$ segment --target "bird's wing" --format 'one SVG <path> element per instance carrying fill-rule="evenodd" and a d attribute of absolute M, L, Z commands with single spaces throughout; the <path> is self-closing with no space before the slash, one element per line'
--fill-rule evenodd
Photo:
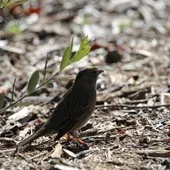
<path fill-rule="evenodd" d="M 82 96 L 82 94 L 76 94 L 75 96 L 74 91 L 73 91 L 71 95 L 69 95 L 69 100 L 67 102 L 67 106 L 66 106 L 68 110 L 67 109 L 67 114 L 62 117 L 62 121 L 58 130 L 59 130 L 58 134 L 56 139 L 58 139 L 66 133 L 68 132 L 76 126 L 80 121 L 80 120 L 84 119 L 85 114 L 87 114 L 87 110 L 89 110 L 89 106 L 86 101 L 87 99 L 85 95 L 83 99 Z"/>
<path fill-rule="evenodd" d="M 67 106 L 70 99 L 70 97 L 72 92 L 71 88 L 63 97 L 54 110 L 50 118 L 46 124 L 46 126 L 53 130 L 53 131 L 58 132 L 59 129 L 61 124 L 62 124 L 63 120 L 63 119 L 67 118 L 69 114 L 69 110 L 68 106 Z"/>

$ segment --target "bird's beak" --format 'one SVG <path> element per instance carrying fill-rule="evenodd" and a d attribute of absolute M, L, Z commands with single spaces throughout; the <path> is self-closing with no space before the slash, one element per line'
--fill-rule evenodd
<path fill-rule="evenodd" d="M 98 70 L 98 75 L 102 73 L 103 72 L 105 71 L 101 70 Z"/>

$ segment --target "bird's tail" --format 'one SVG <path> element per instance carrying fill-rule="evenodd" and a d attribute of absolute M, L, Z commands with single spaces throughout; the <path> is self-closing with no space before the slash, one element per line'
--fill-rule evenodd
<path fill-rule="evenodd" d="M 23 140 L 19 143 L 18 142 L 18 146 L 23 146 L 27 144 L 31 144 L 33 141 L 41 136 L 45 135 L 46 129 L 47 128 L 43 128 L 43 127 L 38 130 L 38 131 L 31 135 L 27 138 Z"/>

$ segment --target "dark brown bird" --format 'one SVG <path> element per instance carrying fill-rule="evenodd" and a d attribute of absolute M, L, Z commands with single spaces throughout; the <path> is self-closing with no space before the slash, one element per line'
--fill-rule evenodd
<path fill-rule="evenodd" d="M 39 130 L 32 135 L 22 141 L 18 144 L 18 147 L 23 145 L 30 144 L 37 138 L 44 135 L 48 135 L 56 133 L 57 135 L 55 139 L 57 140 L 67 133 L 71 133 L 74 137 L 74 132 L 78 129 L 82 127 L 88 120 L 94 110 L 96 102 L 96 83 L 98 75 L 103 71 L 96 68 L 89 68 L 79 72 L 75 80 L 73 85 L 70 90 L 66 93 L 57 106 L 49 119 Z"/>

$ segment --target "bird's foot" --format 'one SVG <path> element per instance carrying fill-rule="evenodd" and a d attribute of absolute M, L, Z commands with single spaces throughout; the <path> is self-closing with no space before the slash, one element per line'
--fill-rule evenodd
<path fill-rule="evenodd" d="M 72 140 L 77 143 L 80 144 L 88 146 L 88 143 L 87 143 L 81 139 L 77 137 L 73 137 Z"/>
<path fill-rule="evenodd" d="M 88 143 L 87 143 L 75 135 L 73 137 L 73 134 L 66 133 L 62 138 L 64 140 L 69 141 L 67 142 L 71 141 L 69 142 L 74 142 L 79 144 L 88 146 Z M 70 137 L 70 135 L 71 135 L 71 136 Z"/>

